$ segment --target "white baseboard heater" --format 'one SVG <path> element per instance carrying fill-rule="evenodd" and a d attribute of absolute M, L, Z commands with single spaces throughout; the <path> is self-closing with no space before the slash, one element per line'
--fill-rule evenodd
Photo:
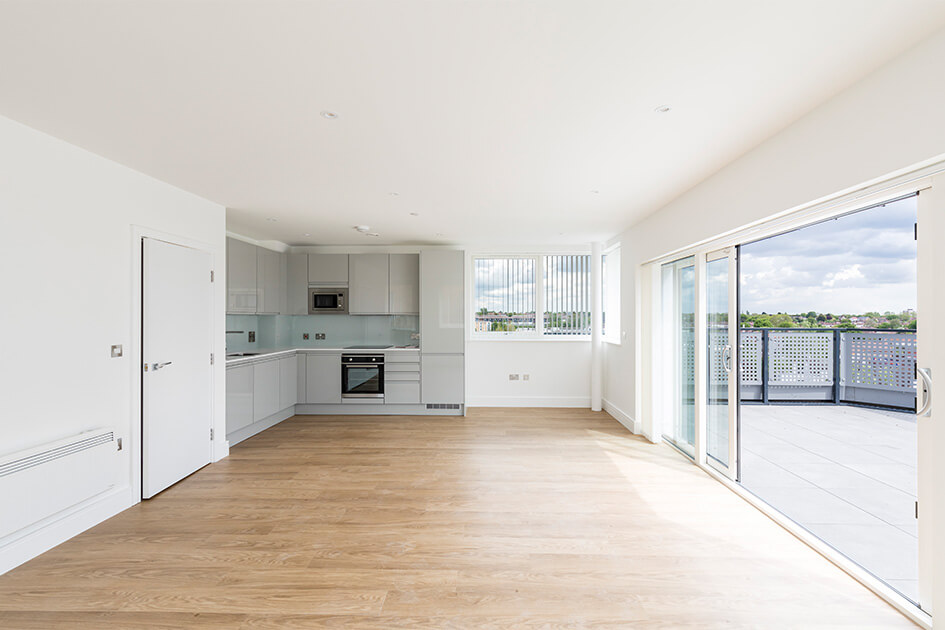
<path fill-rule="evenodd" d="M 114 431 L 110 429 L 98 429 L 22 451 L 0 456 L 0 544 L 9 542 L 8 538 L 29 527 L 58 514 L 114 487 L 118 477 L 120 459 Z"/>

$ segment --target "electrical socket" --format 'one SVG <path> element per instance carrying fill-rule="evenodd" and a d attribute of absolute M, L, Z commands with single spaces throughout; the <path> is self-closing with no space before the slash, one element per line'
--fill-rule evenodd
<path fill-rule="evenodd" d="M 530 379 L 530 375 L 528 374 L 523 374 L 522 376 L 522 380 L 525 381 L 529 381 Z"/>
<path fill-rule="evenodd" d="M 325 340 L 326 338 L 326 334 L 324 333 L 316 333 L 315 335 L 315 339 L 318 340 Z"/>
<path fill-rule="evenodd" d="M 515 381 L 519 380 L 519 374 L 509 374 L 509 380 L 511 381 Z"/>
<path fill-rule="evenodd" d="M 248 334 L 248 342 L 251 343 L 255 343 L 256 339 L 256 332 L 254 331 L 249 331 Z"/>
<path fill-rule="evenodd" d="M 308 333 L 303 333 L 302 338 L 303 336 L 303 340 L 309 340 L 310 338 L 310 334 Z"/>

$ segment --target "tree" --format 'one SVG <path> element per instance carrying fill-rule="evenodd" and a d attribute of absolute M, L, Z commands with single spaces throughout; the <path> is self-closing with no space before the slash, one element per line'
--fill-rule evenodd
<path fill-rule="evenodd" d="M 481 315 L 485 315 L 489 312 L 488 311 L 486 307 L 483 307 L 479 309 L 478 314 Z"/>
<path fill-rule="evenodd" d="M 907 328 L 914 330 L 918 329 L 917 328 L 917 320 L 912 320 L 907 326 Z"/>
<path fill-rule="evenodd" d="M 837 324 L 837 328 L 848 329 L 852 329 L 856 328 L 855 324 L 848 319 L 844 319 Z"/>
<path fill-rule="evenodd" d="M 772 321 L 770 316 L 762 314 L 754 317 L 754 326 L 758 328 L 772 328 Z"/>
<path fill-rule="evenodd" d="M 824 322 L 827 320 L 827 316 L 823 314 L 818 314 L 816 318 L 818 322 Z"/>
<path fill-rule="evenodd" d="M 816 318 L 818 314 L 814 311 L 811 311 L 807 312 L 806 317 L 808 319 L 814 319 Z"/>
<path fill-rule="evenodd" d="M 770 317 L 771 323 L 771 327 L 782 328 L 791 328 L 795 326 L 792 316 L 782 313 Z"/>

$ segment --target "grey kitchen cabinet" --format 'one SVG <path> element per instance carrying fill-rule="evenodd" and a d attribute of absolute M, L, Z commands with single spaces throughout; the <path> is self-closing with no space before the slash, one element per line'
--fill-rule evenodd
<path fill-rule="evenodd" d="M 280 363 L 277 359 L 254 364 L 253 405 L 253 421 L 259 421 L 279 411 L 280 385 Z"/>
<path fill-rule="evenodd" d="M 257 250 L 257 305 L 256 312 L 260 314 L 280 314 L 282 310 L 284 291 L 284 285 L 285 271 L 283 267 L 285 260 L 279 252 L 260 247 Z"/>
<path fill-rule="evenodd" d="M 420 312 L 419 259 L 419 254 L 389 254 L 389 289 L 390 299 L 389 312 L 393 314 L 416 314 Z"/>
<path fill-rule="evenodd" d="M 307 402 L 306 391 L 306 373 L 307 359 L 305 354 L 300 353 L 295 357 L 297 364 L 297 390 L 296 397 L 297 403 L 303 403 Z"/>
<path fill-rule="evenodd" d="M 280 379 L 279 410 L 285 409 L 298 403 L 298 364 L 297 357 L 293 355 L 281 358 L 278 360 L 279 365 Z"/>
<path fill-rule="evenodd" d="M 285 254 L 286 262 L 286 307 L 282 314 L 289 315 L 308 315 L 308 254 Z"/>
<path fill-rule="evenodd" d="M 464 251 L 454 250 L 424 250 L 420 256 L 420 344 L 423 353 L 456 354 L 463 353 L 465 348 L 464 266 L 465 256 Z"/>
<path fill-rule="evenodd" d="M 305 402 L 310 404 L 341 403 L 341 354 L 336 352 L 331 354 L 308 354 L 306 361 L 306 395 Z"/>
<path fill-rule="evenodd" d="M 428 355 L 424 353 L 421 357 L 421 383 L 422 403 L 427 404 L 464 404 L 464 355 L 459 354 Z"/>
<path fill-rule="evenodd" d="M 421 386 L 419 381 L 385 381 L 385 404 L 420 404 Z"/>
<path fill-rule="evenodd" d="M 249 243 L 233 238 L 226 238 L 227 248 L 226 254 L 227 262 L 227 313 L 255 314 L 257 310 L 257 247 Z"/>
<path fill-rule="evenodd" d="M 254 366 L 249 365 L 230 368 L 226 369 L 226 429 L 227 435 L 249 425 L 253 422 L 254 392 Z"/>
<path fill-rule="evenodd" d="M 349 259 L 349 286 L 348 290 L 349 314 L 385 314 L 390 311 L 389 298 L 389 254 L 350 254 Z"/>
<path fill-rule="evenodd" d="M 349 254 L 308 254 L 308 284 L 313 285 L 338 286 L 346 286 L 349 281 Z"/>

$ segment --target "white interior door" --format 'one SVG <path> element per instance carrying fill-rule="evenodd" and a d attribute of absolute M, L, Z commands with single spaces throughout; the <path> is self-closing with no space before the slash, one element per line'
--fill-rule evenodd
<path fill-rule="evenodd" d="M 738 347 L 739 321 L 737 309 L 737 295 L 738 285 L 736 260 L 737 248 L 733 247 L 706 254 L 705 274 L 705 337 L 706 357 L 705 416 L 705 451 L 706 463 L 735 481 L 737 468 L 738 360 Z"/>
<path fill-rule="evenodd" d="M 211 258 L 207 252 L 152 239 L 143 238 L 143 290 L 142 321 L 143 339 L 142 408 L 142 498 L 150 498 L 211 461 L 211 392 L 212 388 L 211 355 Z"/>
<path fill-rule="evenodd" d="M 945 513 L 945 460 L 941 452 L 945 442 L 945 417 L 938 417 L 939 400 L 932 406 L 930 381 L 942 382 L 945 372 L 945 332 L 941 327 L 945 311 L 945 293 L 940 288 L 945 261 L 945 249 L 942 245 L 942 238 L 945 233 L 945 175 L 933 179 L 932 187 L 921 192 L 918 199 L 917 260 L 917 369 L 919 378 L 917 383 L 918 491 L 919 605 L 930 615 L 937 609 L 945 616 L 945 538 L 942 531 L 936 531 L 936 524 Z M 937 396 L 942 396 L 940 387 Z"/>

